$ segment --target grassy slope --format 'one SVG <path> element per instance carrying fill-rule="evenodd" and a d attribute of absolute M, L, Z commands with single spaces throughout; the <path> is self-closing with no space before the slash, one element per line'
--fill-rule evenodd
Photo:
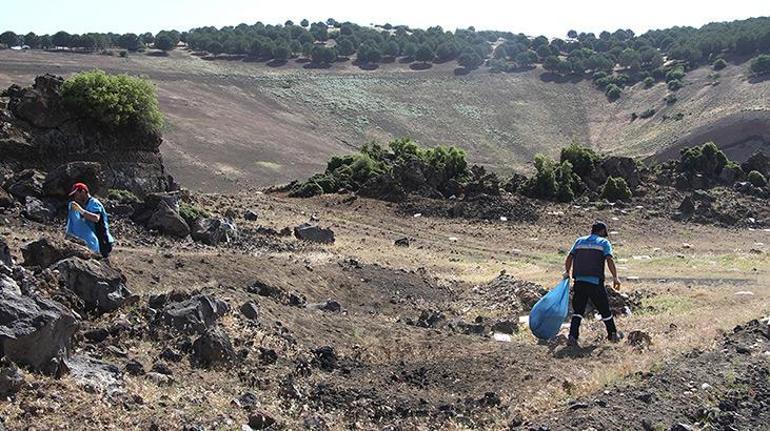
<path fill-rule="evenodd" d="M 704 67 L 687 75 L 687 86 L 677 93 L 679 102 L 667 107 L 663 99 L 668 92 L 663 83 L 646 90 L 639 85 L 627 90 L 618 102 L 611 103 L 588 82 L 548 83 L 539 70 L 513 74 L 490 74 L 485 68 L 464 76 L 453 75 L 454 64 L 435 65 L 428 71 L 415 72 L 399 64 L 384 65 L 377 71 L 364 72 L 348 64 L 336 64 L 333 69 L 308 71 L 293 63 L 280 68 L 269 68 L 262 64 L 201 60 L 179 50 L 170 59 L 137 55 L 124 59 L 106 56 L 0 51 L 0 87 L 13 83 L 28 84 L 34 75 L 48 72 L 66 75 L 81 69 L 98 68 L 146 75 L 157 83 L 161 106 L 169 121 L 163 150 L 169 169 L 182 183 L 202 190 L 233 190 L 245 185 L 264 185 L 304 177 L 321 168 L 331 154 L 348 151 L 372 139 L 384 140 L 400 136 L 411 136 L 428 145 L 451 144 L 467 149 L 471 160 L 504 172 L 523 168 L 536 152 L 556 155 L 560 147 L 573 141 L 585 143 L 603 151 L 632 156 L 650 156 L 686 139 L 691 132 L 725 118 L 732 120 L 748 110 L 766 120 L 770 102 L 769 82 L 748 83 L 743 66 L 731 66 L 721 72 L 720 85 L 710 86 L 712 70 Z M 631 112 L 639 113 L 650 108 L 658 110 L 653 117 L 630 122 Z M 678 112 L 685 116 L 679 121 L 672 119 Z"/>

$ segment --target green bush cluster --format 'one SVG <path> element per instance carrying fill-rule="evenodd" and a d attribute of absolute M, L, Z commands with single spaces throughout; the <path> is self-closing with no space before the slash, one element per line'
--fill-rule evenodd
<path fill-rule="evenodd" d="M 717 71 L 721 70 L 727 67 L 727 62 L 722 58 L 717 58 L 712 64 L 713 70 Z"/>
<path fill-rule="evenodd" d="M 140 199 L 132 192 L 128 190 L 120 189 L 109 189 L 107 195 L 108 199 L 118 202 L 122 204 L 130 204 L 140 202 Z"/>
<path fill-rule="evenodd" d="M 570 163 L 575 174 L 582 178 L 588 177 L 594 169 L 600 160 L 600 156 L 595 153 L 592 149 L 580 145 L 576 143 L 569 144 L 569 146 L 562 148 L 560 155 L 560 162 L 563 163 L 566 161 Z"/>
<path fill-rule="evenodd" d="M 199 208 L 191 204 L 185 202 L 181 202 L 179 206 L 179 214 L 185 221 L 188 225 L 192 226 L 198 218 L 208 218 L 212 215 L 207 211 Z"/>
<path fill-rule="evenodd" d="M 603 186 L 600 197 L 613 202 L 626 200 L 630 199 L 632 195 L 629 187 L 625 179 L 618 177 L 609 177 Z"/>
<path fill-rule="evenodd" d="M 389 143 L 387 148 L 376 143 L 366 144 L 355 154 L 331 157 L 324 172 L 313 176 L 306 181 L 295 186 L 288 194 L 293 197 L 307 197 L 327 193 L 332 193 L 342 189 L 358 192 L 367 182 L 384 174 L 392 174 L 395 167 L 410 161 L 418 162 L 423 172 L 430 176 L 428 182 L 442 189 L 450 180 L 463 181 L 468 177 L 468 168 L 464 151 L 455 147 L 447 147 L 423 148 L 410 139 L 398 139 Z"/>
<path fill-rule="evenodd" d="M 757 187 L 765 187 L 767 184 L 767 180 L 763 174 L 755 170 L 751 170 L 747 176 L 747 180 L 752 184 Z"/>
<path fill-rule="evenodd" d="M 690 174 L 701 174 L 709 178 L 717 178 L 729 161 L 725 154 L 712 142 L 708 142 L 700 146 L 696 146 L 688 148 L 682 150 L 680 156 L 680 169 L 684 172 Z"/>
<path fill-rule="evenodd" d="M 543 155 L 536 155 L 534 159 L 534 164 L 536 171 L 534 175 L 526 180 L 522 185 L 520 189 L 523 194 L 530 197 L 542 199 L 554 199 L 563 202 L 569 202 L 573 200 L 575 196 L 576 184 L 580 183 L 580 179 L 573 171 L 573 165 L 569 160 L 565 160 L 559 163 L 548 157 Z"/>
<path fill-rule="evenodd" d="M 147 131 L 159 131 L 164 123 L 154 88 L 150 82 L 143 79 L 122 74 L 118 75 L 110 75 L 100 70 L 94 70 L 79 73 L 66 80 L 63 85 L 62 93 L 65 104 L 76 113 L 90 118 L 108 126 L 124 128 L 137 127 Z"/>
<path fill-rule="evenodd" d="M 639 117 L 643 119 L 646 119 L 652 117 L 656 112 L 657 111 L 653 108 L 649 108 L 651 109 L 648 109 L 639 114 Z"/>
<path fill-rule="evenodd" d="M 751 72 L 757 75 L 762 75 L 770 72 L 770 55 L 762 54 L 751 60 L 750 67 Z"/>

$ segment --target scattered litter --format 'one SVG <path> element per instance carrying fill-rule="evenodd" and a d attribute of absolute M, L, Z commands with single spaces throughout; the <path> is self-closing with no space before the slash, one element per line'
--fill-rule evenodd
<path fill-rule="evenodd" d="M 702 391 L 703 390 L 710 389 L 711 387 L 711 385 L 707 383 L 703 383 L 701 386 Z"/>
<path fill-rule="evenodd" d="M 519 324 L 523 325 L 524 326 L 528 326 L 529 322 L 529 315 L 523 315 L 525 316 L 520 316 L 518 319 Z"/>
<path fill-rule="evenodd" d="M 612 217 L 611 220 L 614 221 L 619 221 L 619 218 L 617 217 Z"/>
<path fill-rule="evenodd" d="M 734 295 L 738 295 L 753 296 L 754 294 L 754 293 L 750 291 L 739 291 L 734 293 L 736 294 Z"/>
<path fill-rule="evenodd" d="M 612 235 L 617 235 L 620 233 L 617 231 L 610 231 L 609 234 Z"/>
<path fill-rule="evenodd" d="M 416 218 L 418 218 L 422 216 L 422 214 L 420 213 L 415 213 L 413 217 Z"/>
<path fill-rule="evenodd" d="M 493 335 L 493 339 L 496 341 L 505 342 L 510 342 L 513 340 L 512 339 L 511 335 L 502 333 L 495 332 Z"/>
<path fill-rule="evenodd" d="M 501 216 L 500 218 L 500 222 L 501 221 L 505 222 L 508 221 L 508 218 L 504 216 Z"/>
<path fill-rule="evenodd" d="M 647 255 L 636 255 L 631 257 L 635 260 L 650 260 L 652 259 L 651 256 Z"/>
<path fill-rule="evenodd" d="M 683 243 L 682 246 L 682 248 L 689 249 L 693 248 L 692 247 L 692 245 L 688 243 Z"/>
<path fill-rule="evenodd" d="M 456 237 L 450 237 L 448 238 L 450 242 L 457 242 L 458 240 L 458 238 Z"/>
<path fill-rule="evenodd" d="M 628 276 L 627 275 L 626 280 L 632 281 L 636 281 L 639 280 L 639 276 Z"/>

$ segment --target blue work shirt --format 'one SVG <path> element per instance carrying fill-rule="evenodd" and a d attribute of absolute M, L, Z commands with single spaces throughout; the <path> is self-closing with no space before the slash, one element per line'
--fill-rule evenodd
<path fill-rule="evenodd" d="M 592 234 L 577 239 L 569 253 L 570 255 L 574 255 L 577 249 L 588 249 L 601 250 L 605 258 L 613 256 L 613 251 L 611 243 L 607 238 Z M 601 281 L 599 277 L 593 276 L 577 276 L 573 278 L 577 281 L 587 282 L 592 284 L 599 285 Z"/>
<path fill-rule="evenodd" d="M 68 213 L 66 229 L 66 234 L 76 237 L 84 241 L 88 248 L 96 253 L 100 253 L 99 241 L 96 232 L 96 224 L 88 220 L 78 212 L 72 209 L 72 201 L 68 205 Z M 114 240 L 109 231 L 109 225 L 107 213 L 99 200 L 90 196 L 83 208 L 87 211 L 99 215 L 105 226 L 109 243 L 113 243 Z"/>

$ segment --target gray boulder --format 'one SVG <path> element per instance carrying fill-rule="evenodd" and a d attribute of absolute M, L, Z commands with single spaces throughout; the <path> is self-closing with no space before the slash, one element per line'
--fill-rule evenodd
<path fill-rule="evenodd" d="M 71 241 L 60 239 L 42 238 L 25 244 L 21 249 L 22 255 L 24 259 L 24 266 L 30 267 L 34 266 L 46 268 L 59 261 L 74 256 L 84 259 L 89 259 L 95 255 L 86 247 Z"/>
<path fill-rule="evenodd" d="M 161 201 L 158 206 L 158 208 L 150 218 L 147 226 L 151 229 L 156 229 L 162 233 L 182 238 L 186 237 L 190 233 L 190 229 L 188 225 L 175 208 L 168 205 L 165 201 Z"/>
<path fill-rule="evenodd" d="M 258 213 L 253 210 L 246 210 L 244 213 L 243 218 L 248 221 L 257 221 L 258 219 Z"/>
<path fill-rule="evenodd" d="M 333 244 L 335 240 L 334 232 L 330 229 L 321 228 L 316 225 L 312 225 L 307 223 L 304 223 L 294 228 L 294 233 L 295 237 L 301 240 L 329 244 Z"/>
<path fill-rule="evenodd" d="M 96 195 L 100 195 L 104 190 L 103 168 L 101 164 L 96 162 L 76 161 L 61 165 L 48 173 L 45 178 L 42 187 L 43 193 L 48 196 L 65 199 L 67 198 L 73 184 L 78 182 L 82 182 L 88 185 L 91 194 Z"/>
<path fill-rule="evenodd" d="M 221 364 L 231 362 L 236 359 L 236 355 L 228 335 L 223 329 L 216 327 L 207 330 L 193 342 L 192 351 L 192 360 L 194 365 L 207 368 Z"/>
<path fill-rule="evenodd" d="M 237 240 L 239 236 L 239 232 L 234 222 L 229 219 L 210 219 L 198 218 L 192 227 L 191 231 L 191 235 L 194 240 L 202 242 L 206 244 L 215 246 L 222 242 L 227 243 L 231 241 Z"/>
<path fill-rule="evenodd" d="M 22 296 L 8 291 L 0 291 L 0 350 L 6 358 L 17 364 L 27 366 L 36 371 L 47 373 L 57 372 L 60 362 L 68 355 L 72 337 L 77 329 L 76 319 L 73 313 L 57 302 L 37 297 Z"/>
<path fill-rule="evenodd" d="M 95 310 L 100 313 L 112 311 L 122 306 L 132 295 L 125 283 L 125 277 L 119 272 L 101 261 L 93 259 L 85 260 L 78 257 L 71 257 L 59 262 L 55 267 L 60 272 L 64 285 L 70 290 L 76 293 L 83 301 L 87 309 Z"/>
<path fill-rule="evenodd" d="M 46 223 L 50 222 L 55 218 L 56 210 L 49 204 L 39 199 L 32 196 L 27 196 L 26 199 L 24 208 L 22 212 L 22 215 L 31 220 L 41 223 Z"/>
<path fill-rule="evenodd" d="M 212 325 L 230 309 L 226 302 L 212 298 L 208 295 L 202 294 L 182 301 L 169 303 L 164 306 L 161 317 L 163 323 L 180 331 L 191 333 L 200 333 L 211 327 Z"/>
<path fill-rule="evenodd" d="M 15 394 L 21 388 L 24 383 L 24 378 L 17 367 L 12 363 L 8 364 L 4 364 L 0 365 L 0 397 L 4 398 Z"/>
<path fill-rule="evenodd" d="M 61 88 L 64 80 L 60 77 L 46 74 L 46 75 L 36 77 L 34 85 L 21 90 L 18 98 L 13 98 L 10 107 L 12 112 L 20 118 L 39 128 L 54 128 L 60 126 L 71 117 L 65 107 L 61 95 Z"/>
<path fill-rule="evenodd" d="M 8 291 L 20 295 L 22 294 L 21 289 L 17 282 L 11 277 L 8 274 L 0 273 L 0 291 Z"/>
<path fill-rule="evenodd" d="M 15 201 L 12 195 L 5 190 L 1 188 L 0 189 L 0 209 L 4 209 L 11 208 L 15 205 Z"/>
<path fill-rule="evenodd" d="M 38 197 L 42 196 L 42 184 L 46 176 L 41 172 L 31 169 L 26 169 L 14 175 L 7 183 L 7 187 L 8 192 L 23 203 L 28 196 Z"/>
<path fill-rule="evenodd" d="M 10 253 L 10 249 L 4 239 L 0 238 L 0 263 L 8 267 L 13 266 L 13 261 L 12 257 Z"/>

